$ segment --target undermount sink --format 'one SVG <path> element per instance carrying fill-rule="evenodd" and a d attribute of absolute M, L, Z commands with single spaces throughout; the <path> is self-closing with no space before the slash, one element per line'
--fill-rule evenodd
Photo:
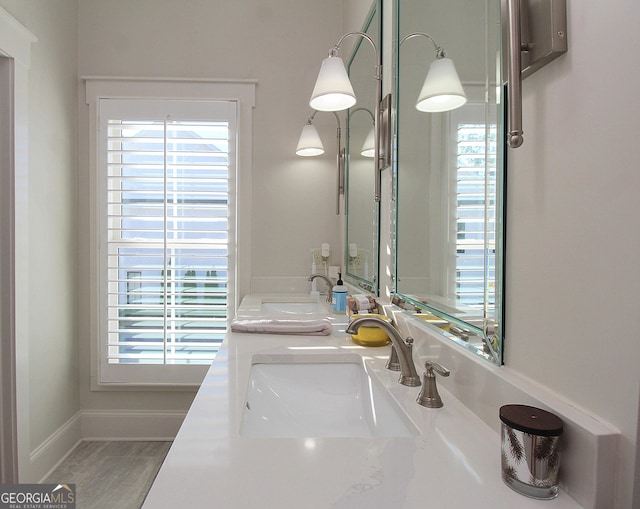
<path fill-rule="evenodd" d="M 326 307 L 323 303 L 316 301 L 296 301 L 283 299 L 281 300 L 263 300 L 261 304 L 261 311 L 266 314 L 273 315 L 289 314 L 302 315 L 316 315 L 326 313 Z"/>
<path fill-rule="evenodd" d="M 351 354 L 326 356 L 325 355 L 255 355 L 250 371 L 248 387 L 241 420 L 240 436 L 259 438 L 336 437 L 393 437 L 412 436 L 412 423 L 382 386 L 368 374 L 359 355 Z"/>
<path fill-rule="evenodd" d="M 330 305 L 326 302 L 324 297 L 296 294 L 269 294 L 265 295 L 249 295 L 244 298 L 237 312 L 238 318 L 245 319 L 259 318 L 262 319 L 268 318 L 305 319 L 323 317 L 331 314 Z"/>

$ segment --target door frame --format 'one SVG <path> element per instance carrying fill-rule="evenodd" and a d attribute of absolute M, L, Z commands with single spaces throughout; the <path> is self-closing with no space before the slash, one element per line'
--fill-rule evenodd
<path fill-rule="evenodd" d="M 0 7 L 0 245 L 0 384 L 0 483 L 17 483 L 20 478 L 20 468 L 29 464 L 28 338 L 28 178 L 29 174 L 28 157 L 28 71 L 30 66 L 31 46 L 38 39 L 9 13 Z"/>

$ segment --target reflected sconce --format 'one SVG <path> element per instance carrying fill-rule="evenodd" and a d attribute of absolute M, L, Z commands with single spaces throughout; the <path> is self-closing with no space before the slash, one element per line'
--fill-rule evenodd
<path fill-rule="evenodd" d="M 425 112 L 443 112 L 452 110 L 462 106 L 467 102 L 466 95 L 452 60 L 446 57 L 444 50 L 435 41 L 430 35 L 420 32 L 416 32 L 406 36 L 401 40 L 400 44 L 414 37 L 425 37 L 433 43 L 436 51 L 436 59 L 430 65 L 416 104 L 416 109 Z"/>
<path fill-rule="evenodd" d="M 363 144 L 361 151 L 361 156 L 371 158 L 375 157 L 375 129 L 376 128 L 372 127 L 369 132 Z"/>
<path fill-rule="evenodd" d="M 375 157 L 375 119 L 373 113 L 369 110 L 365 108 L 357 108 L 349 112 L 350 116 L 354 114 L 359 111 L 363 111 L 367 112 L 370 116 L 372 121 L 372 127 L 369 131 L 367 136 L 362 146 L 360 154 L 364 157 L 371 158 Z"/>
<path fill-rule="evenodd" d="M 519 148 L 523 143 L 522 114 L 522 97 L 521 88 L 522 80 L 558 57 L 567 52 L 567 29 L 566 0 L 507 0 L 506 7 L 502 9 L 503 27 L 509 27 L 503 34 L 503 47 L 508 49 L 508 67 L 505 74 L 508 78 L 508 101 L 509 125 L 507 129 L 507 143 L 512 148 Z"/>
<path fill-rule="evenodd" d="M 325 152 L 323 144 L 317 130 L 313 124 L 313 120 L 317 112 L 315 110 L 303 128 L 296 149 L 296 154 L 305 157 L 310 157 L 322 155 Z M 340 215 L 340 195 L 344 193 L 344 162 L 345 152 L 341 145 L 341 126 L 339 117 L 336 112 L 332 112 L 336 118 L 337 124 L 337 185 L 336 208 L 336 214 Z"/>
<path fill-rule="evenodd" d="M 376 91 L 374 118 L 373 150 L 375 179 L 375 201 L 380 201 L 380 171 L 391 164 L 391 152 L 390 148 L 391 132 L 390 114 L 385 112 L 385 108 L 390 109 L 390 96 L 385 97 L 385 101 L 382 100 L 382 56 L 372 38 L 364 32 L 349 32 L 341 37 L 337 44 L 331 50 L 328 57 L 323 60 L 309 103 L 313 109 L 323 111 L 342 111 L 355 105 L 357 100 L 342 59 L 337 54 L 343 41 L 350 36 L 358 36 L 364 38 L 373 46 L 376 57 L 375 78 L 377 82 Z"/>

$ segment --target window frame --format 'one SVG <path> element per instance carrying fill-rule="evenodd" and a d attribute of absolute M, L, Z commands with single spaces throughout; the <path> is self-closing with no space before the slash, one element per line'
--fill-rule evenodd
<path fill-rule="evenodd" d="M 255 104 L 255 81 L 233 81 L 96 78 L 84 78 L 86 85 L 86 103 L 89 107 L 90 127 L 89 151 L 90 155 L 91 204 L 90 221 L 93 226 L 90 239 L 91 259 L 91 347 L 92 353 L 91 378 L 93 390 L 105 390 L 140 386 L 161 388 L 188 389 L 200 384 L 208 368 L 209 364 L 177 365 L 150 365 L 130 364 L 114 370 L 108 369 L 103 361 L 106 356 L 106 308 L 103 304 L 106 280 L 101 276 L 107 249 L 103 249 L 106 206 L 104 202 L 106 179 L 101 178 L 100 123 L 99 99 L 183 100 L 236 102 L 236 162 L 234 171 L 230 171 L 229 186 L 236 191 L 229 195 L 229 223 L 230 245 L 235 247 L 229 254 L 228 321 L 232 318 L 238 305 L 238 296 L 243 295 L 248 287 L 248 271 L 241 269 L 248 265 L 250 221 L 251 183 L 251 145 L 252 111 Z"/>

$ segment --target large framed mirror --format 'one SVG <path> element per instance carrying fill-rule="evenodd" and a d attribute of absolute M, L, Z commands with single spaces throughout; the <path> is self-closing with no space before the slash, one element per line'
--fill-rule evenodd
<path fill-rule="evenodd" d="M 345 280 L 369 293 L 377 295 L 378 289 L 379 209 L 379 203 L 374 200 L 375 172 L 373 147 L 374 139 L 373 135 L 376 94 L 376 86 L 375 71 L 378 57 L 372 45 L 359 37 L 348 63 L 348 72 L 358 103 L 347 112 L 346 140 L 346 207 Z M 376 41 L 379 52 L 381 49 L 381 27 L 379 2 L 374 2 L 361 30 Z"/>
<path fill-rule="evenodd" d="M 446 336 L 497 364 L 502 364 L 504 231 L 504 172 L 505 160 L 503 128 L 504 111 L 501 90 L 501 29 L 500 0 L 396 0 L 394 31 L 395 85 L 396 89 L 395 136 L 397 147 L 394 170 L 396 201 L 395 288 L 394 302 L 401 305 L 416 317 L 438 326 Z M 436 58 L 436 46 L 441 47 L 454 64 L 468 100 L 464 105 L 449 111 L 429 113 L 417 110 L 416 105 L 429 66 Z M 430 37 L 407 37 L 418 32 Z"/>

